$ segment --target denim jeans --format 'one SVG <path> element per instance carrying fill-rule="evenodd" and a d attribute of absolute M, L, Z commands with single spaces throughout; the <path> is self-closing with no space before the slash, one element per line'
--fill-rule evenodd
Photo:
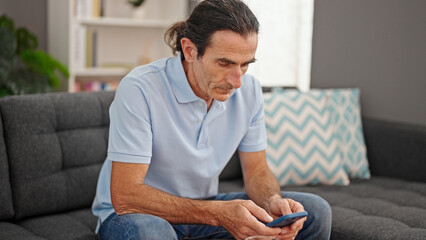
<path fill-rule="evenodd" d="M 101 224 L 99 232 L 99 236 L 101 240 L 138 239 L 160 239 L 164 240 L 187 239 L 232 239 L 232 236 L 223 227 L 219 227 L 204 225 L 170 224 L 165 220 L 156 216 L 141 214 L 127 214 L 118 216 L 114 213 Z M 319 196 L 307 193 L 293 192 L 282 192 L 283 197 L 293 199 L 301 203 L 308 213 L 308 217 L 296 238 L 297 239 L 306 239 L 325 240 L 330 238 L 331 228 L 331 210 L 329 204 Z M 211 200 L 249 199 L 245 193 L 227 193 L 218 195 Z"/>

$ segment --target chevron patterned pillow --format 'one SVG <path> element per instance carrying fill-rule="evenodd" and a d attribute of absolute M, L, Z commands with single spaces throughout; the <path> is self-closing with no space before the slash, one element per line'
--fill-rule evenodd
<path fill-rule="evenodd" d="M 350 178 L 357 178 L 366 179 L 370 178 L 370 174 L 366 152 L 366 148 L 363 134 L 360 107 L 360 90 L 356 88 L 350 89 L 329 89 L 325 90 L 329 100 L 328 101 L 333 125 L 335 126 L 335 130 L 341 151 L 344 168 Z"/>
<path fill-rule="evenodd" d="M 268 141 L 266 152 L 268 164 L 274 174 L 277 178 L 281 186 L 288 185 L 295 185 L 316 184 L 320 183 L 330 185 L 334 184 L 339 185 L 345 185 L 349 184 L 349 180 L 348 176 L 344 170 L 341 160 L 341 154 L 338 143 L 331 120 L 329 108 L 327 104 L 327 97 L 324 91 L 301 92 L 294 90 L 287 90 L 283 92 L 265 93 L 264 97 L 265 121 Z"/>

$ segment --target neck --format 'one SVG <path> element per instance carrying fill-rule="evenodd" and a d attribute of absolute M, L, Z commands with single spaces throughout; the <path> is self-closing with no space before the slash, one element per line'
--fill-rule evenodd
<path fill-rule="evenodd" d="M 209 110 L 212 104 L 213 100 L 207 93 L 202 91 L 196 78 L 193 71 L 192 65 L 185 60 L 182 60 L 182 63 L 184 70 L 186 76 L 189 84 L 195 95 L 206 101 L 207 106 L 207 110 Z"/>

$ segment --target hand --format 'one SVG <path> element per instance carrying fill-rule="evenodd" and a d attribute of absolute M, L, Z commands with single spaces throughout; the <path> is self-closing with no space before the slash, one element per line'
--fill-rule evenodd
<path fill-rule="evenodd" d="M 220 212 L 218 219 L 221 226 L 228 230 L 235 239 L 244 239 L 250 236 L 256 235 L 271 236 L 276 236 L 281 233 L 279 228 L 270 228 L 260 221 L 267 222 L 271 222 L 272 218 L 264 209 L 258 206 L 250 200 L 233 200 L 231 201 L 225 201 L 223 207 Z"/>
<path fill-rule="evenodd" d="M 284 215 L 299 212 L 305 211 L 303 205 L 291 199 L 283 198 L 277 195 L 271 197 L 268 205 L 267 210 L 271 216 L 275 219 Z M 306 217 L 299 220 L 288 226 L 281 228 L 281 232 L 278 237 L 281 239 L 294 239 L 300 230 L 303 226 L 303 224 L 306 219 Z"/>

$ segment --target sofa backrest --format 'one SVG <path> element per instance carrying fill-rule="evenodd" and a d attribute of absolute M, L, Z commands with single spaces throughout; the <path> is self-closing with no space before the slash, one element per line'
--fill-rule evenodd
<path fill-rule="evenodd" d="M 107 153 L 108 131 L 109 121 L 108 110 L 114 96 L 114 92 L 100 92 L 98 93 L 79 93 L 75 94 L 63 93 L 41 94 L 7 97 L 0 100 L 0 109 L 4 125 L 4 137 L 7 149 L 14 206 L 16 220 L 26 217 L 52 213 L 90 206 L 95 194 L 98 175 Z"/>
<path fill-rule="evenodd" d="M 236 151 L 231 158 L 221 173 L 219 177 L 219 180 L 222 181 L 238 179 L 242 179 L 242 174 L 241 165 L 238 154 L 238 151 Z"/>
<path fill-rule="evenodd" d="M 425 172 L 426 168 L 426 127 L 403 123 L 393 122 L 371 119 L 363 119 L 363 127 L 365 140 L 367 148 L 367 154 L 372 175 L 381 176 L 394 177 L 413 181 L 426 182 L 426 176 Z"/>
<path fill-rule="evenodd" d="M 7 159 L 5 144 L 3 136 L 3 125 L 0 117 L 0 221 L 12 218 L 14 214 L 11 189 L 9 178 L 9 168 L 8 164 Z"/>

